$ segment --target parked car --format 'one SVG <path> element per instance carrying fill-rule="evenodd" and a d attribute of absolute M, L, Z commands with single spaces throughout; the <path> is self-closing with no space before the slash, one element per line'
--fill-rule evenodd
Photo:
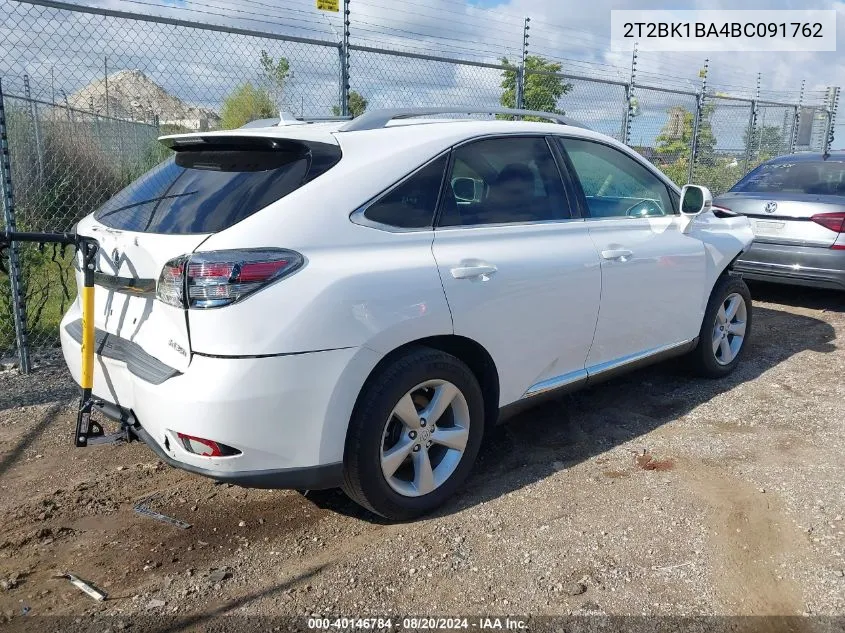
<path fill-rule="evenodd" d="M 740 362 L 752 322 L 751 296 L 731 265 L 753 240 L 747 217 L 713 213 L 708 190 L 688 185 L 683 193 L 653 166 L 619 142 L 546 113 L 531 113 L 554 122 L 412 119 L 448 110 L 372 111 L 346 123 L 300 123 L 162 138 L 175 154 L 79 223 L 78 233 L 96 238 L 100 246 L 95 290 L 97 357 L 94 388 L 102 412 L 123 422 L 166 463 L 219 480 L 255 487 L 305 489 L 341 487 L 362 506 L 391 519 L 407 519 L 436 508 L 454 493 L 472 469 L 485 428 L 546 397 L 608 378 L 622 371 L 684 353 L 705 376 L 725 376 Z M 80 305 L 77 299 L 61 323 L 63 353 L 74 378 L 80 380 Z"/>
<path fill-rule="evenodd" d="M 752 247 L 740 257 L 735 267 L 745 278 L 782 283 L 845 290 L 845 152 L 828 154 L 811 153 L 782 156 L 762 164 L 752 171 L 727 192 L 716 199 L 715 204 L 750 218 L 755 237 Z"/>

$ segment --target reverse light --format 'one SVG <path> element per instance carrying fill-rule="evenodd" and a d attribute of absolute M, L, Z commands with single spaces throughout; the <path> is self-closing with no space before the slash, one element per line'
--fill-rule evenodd
<path fill-rule="evenodd" d="M 198 308 L 220 307 L 233 303 L 297 270 L 304 263 L 300 253 L 284 249 L 267 248 L 202 252 L 176 258 L 167 262 L 163 268 L 157 286 L 157 298 L 167 304 L 179 307 Z"/>

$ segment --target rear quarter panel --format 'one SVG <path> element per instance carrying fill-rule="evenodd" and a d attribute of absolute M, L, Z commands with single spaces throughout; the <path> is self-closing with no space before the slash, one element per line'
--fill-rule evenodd
<path fill-rule="evenodd" d="M 354 224 L 349 218 L 351 213 L 450 145 L 442 140 L 429 142 L 422 136 L 402 152 L 390 147 L 384 135 L 363 132 L 341 137 L 344 157 L 334 168 L 276 203 L 228 229 L 210 237 L 202 246 L 203 251 L 239 248 L 276 247 L 292 249 L 304 255 L 305 265 L 298 271 L 236 304 L 217 309 L 188 310 L 193 351 L 214 355 L 249 355 L 293 353 L 345 347 L 366 346 L 383 354 L 417 338 L 453 333 L 451 317 L 431 250 L 433 231 L 390 232 Z"/>
<path fill-rule="evenodd" d="M 715 216 L 710 210 L 692 218 L 682 217 L 682 221 L 688 222 L 687 232 L 691 235 L 701 239 L 705 246 L 706 264 L 706 288 L 712 289 L 719 277 L 737 256 L 749 248 L 754 237 L 749 220 L 743 216 L 737 216 L 722 218 Z M 709 291 L 702 297 L 701 314 L 703 314 L 709 299 Z"/>

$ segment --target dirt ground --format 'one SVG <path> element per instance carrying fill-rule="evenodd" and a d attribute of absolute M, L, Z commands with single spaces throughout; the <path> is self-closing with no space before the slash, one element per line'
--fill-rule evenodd
<path fill-rule="evenodd" d="M 141 622 L 177 622 L 170 629 L 201 628 L 219 615 L 318 615 L 328 616 L 533 614 L 845 616 L 845 294 L 755 285 L 755 328 L 742 366 L 725 381 L 705 381 L 687 376 L 676 362 L 656 366 L 526 413 L 490 433 L 472 477 L 461 494 L 437 514 L 412 523 L 389 525 L 360 510 L 337 491 L 305 496 L 295 492 L 250 490 L 223 485 L 165 466 L 142 444 L 76 449 L 71 446 L 75 391 L 62 366 L 42 367 L 29 378 L 7 370 L 0 377 L 0 627 L 24 628 L 38 616 L 70 616 L 40 622 L 41 631 L 93 624 L 97 631 L 141 630 Z M 73 572 L 109 593 L 106 602 L 96 602 L 55 573 Z M 193 524 L 183 530 L 135 513 L 132 506 L 143 499 L 147 507 Z"/>

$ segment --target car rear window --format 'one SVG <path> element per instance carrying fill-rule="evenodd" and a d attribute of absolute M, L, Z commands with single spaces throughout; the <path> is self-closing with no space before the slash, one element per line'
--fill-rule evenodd
<path fill-rule="evenodd" d="M 231 144 L 183 149 L 136 180 L 96 211 L 95 218 L 106 226 L 129 231 L 174 234 L 200 234 L 217 232 L 228 228 L 294 191 L 305 183 L 323 173 L 340 160 L 340 148 L 331 144 L 275 141 L 260 143 L 252 141 L 247 144 Z"/>
<path fill-rule="evenodd" d="M 802 160 L 800 161 L 770 163 L 759 166 L 736 184 L 730 191 L 735 192 L 748 192 L 773 193 L 777 192 L 824 195 L 845 195 L 845 161 L 812 161 Z"/>

